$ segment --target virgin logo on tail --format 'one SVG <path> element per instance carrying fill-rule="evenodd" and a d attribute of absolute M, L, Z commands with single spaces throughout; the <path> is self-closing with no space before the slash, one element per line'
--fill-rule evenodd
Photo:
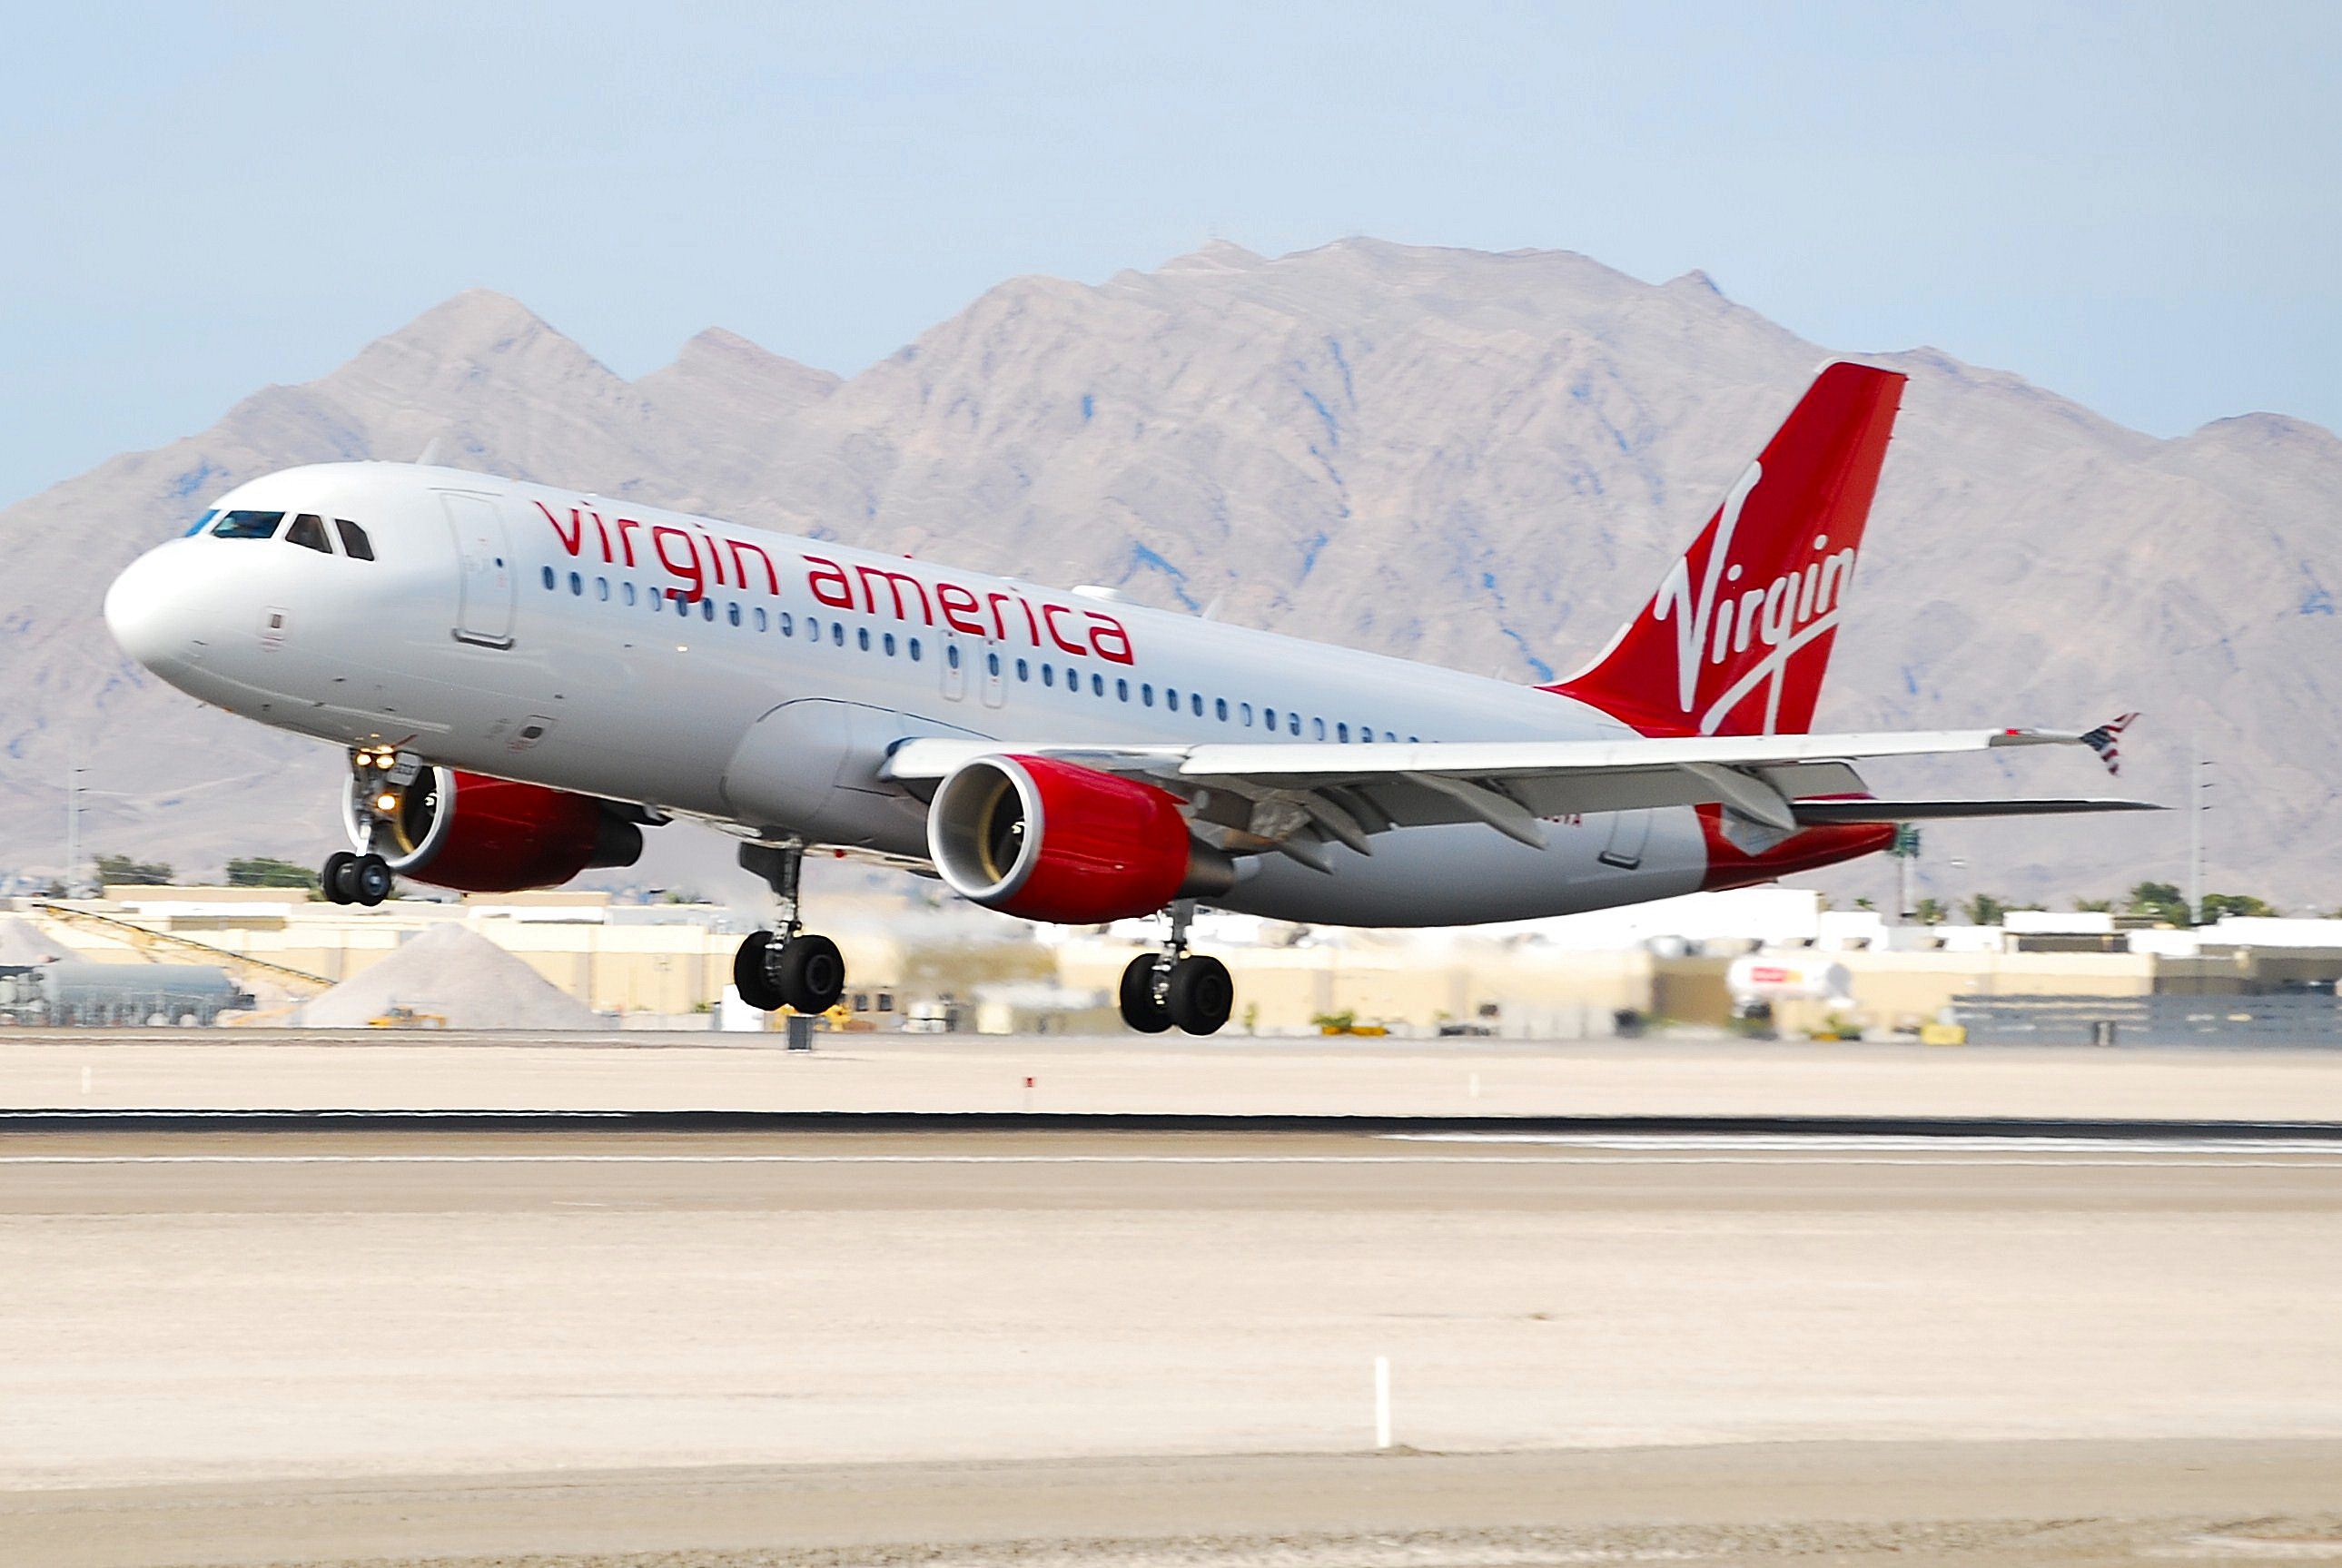
<path fill-rule="evenodd" d="M 1840 361 L 1825 366 L 1687 550 L 1669 566 L 1656 593 L 1589 666 L 1552 688 L 1649 733 L 1746 734 L 1800 733 L 1809 729 L 1906 378 L 1895 373 Z"/>
<path fill-rule="evenodd" d="M 1717 519 L 1696 592 L 1689 557 L 1679 558 L 1671 567 L 1649 607 L 1654 622 L 1675 621 L 1677 702 L 1683 714 L 1695 714 L 1704 665 L 1716 668 L 1759 645 L 1767 651 L 1743 667 L 1740 676 L 1698 713 L 1695 727 L 1707 734 L 1740 703 L 1769 682 L 1764 734 L 1776 728 L 1783 674 L 1795 654 L 1838 623 L 1838 608 L 1858 554 L 1853 545 L 1828 554 L 1828 535 L 1816 535 L 1811 544 L 1816 559 L 1763 583 L 1744 586 L 1744 567 L 1728 562 L 1742 510 L 1763 476 L 1762 462 L 1752 462 L 1728 494 Z"/>

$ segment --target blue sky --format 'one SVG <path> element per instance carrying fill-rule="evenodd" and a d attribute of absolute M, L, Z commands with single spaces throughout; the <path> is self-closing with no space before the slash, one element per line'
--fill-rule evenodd
<path fill-rule="evenodd" d="M 1652 280 L 1705 267 L 1729 295 L 1830 348 L 1884 351 L 1925 343 L 2022 375 L 2158 435 L 2257 408 L 2342 424 L 2342 5 L 1349 5 L 657 6 L 584 0 L 563 5 L 19 7 L 0 78 L 0 503 L 107 457 L 197 430 L 258 385 L 311 378 L 443 297 L 475 284 L 513 293 L 625 375 L 656 368 L 694 331 L 719 323 L 796 358 L 851 374 L 1015 273 L 1096 280 L 1226 237 L 1272 255 L 1352 234 L 1464 246 L 1571 248 Z"/>

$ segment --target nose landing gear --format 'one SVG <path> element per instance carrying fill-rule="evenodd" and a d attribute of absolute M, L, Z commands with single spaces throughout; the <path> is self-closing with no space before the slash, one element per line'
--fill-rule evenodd
<path fill-rule="evenodd" d="M 1206 1035 L 1216 1033 L 1228 1020 L 1234 1003 L 1233 983 L 1225 965 L 1216 958 L 1188 953 L 1186 936 L 1195 910 L 1192 902 L 1179 900 L 1171 906 L 1171 933 L 1165 953 L 1141 954 L 1126 967 L 1118 989 L 1119 1008 L 1126 1024 L 1139 1034 L 1159 1034 L 1176 1026 L 1191 1034 Z"/>
<path fill-rule="evenodd" d="M 383 856 L 369 852 L 361 855 L 339 851 L 326 858 L 320 874 L 321 891 L 328 901 L 339 904 L 380 905 L 395 889 L 395 879 Z"/>
<path fill-rule="evenodd" d="M 734 983 L 743 1002 L 766 1012 L 787 1006 L 803 1014 L 821 1014 L 836 1004 L 846 987 L 846 965 L 836 943 L 825 936 L 802 931 L 798 891 L 804 845 L 793 841 L 782 845 L 745 844 L 738 853 L 742 866 L 766 878 L 782 904 L 779 930 L 759 930 L 744 940 L 735 955 Z"/>
<path fill-rule="evenodd" d="M 353 747 L 348 760 L 356 784 L 350 798 L 362 808 L 352 820 L 354 833 L 362 822 L 363 843 L 359 853 L 338 852 L 326 857 L 320 873 L 321 890 L 327 900 L 337 904 L 380 905 L 395 888 L 395 877 L 385 858 L 372 850 L 379 835 L 389 832 L 388 819 L 421 767 L 414 758 L 402 758 L 393 746 Z"/>

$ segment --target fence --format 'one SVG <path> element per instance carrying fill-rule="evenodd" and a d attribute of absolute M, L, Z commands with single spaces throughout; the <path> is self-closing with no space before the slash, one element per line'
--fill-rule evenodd
<path fill-rule="evenodd" d="M 2268 994 L 2091 996 L 2062 995 L 1968 995 L 1953 998 L 1954 1018 L 1976 1043 L 2005 1044 L 2206 1045 L 2247 1047 L 2311 1046 L 2342 1048 L 2342 998 L 2319 993 L 2284 993 Z"/>

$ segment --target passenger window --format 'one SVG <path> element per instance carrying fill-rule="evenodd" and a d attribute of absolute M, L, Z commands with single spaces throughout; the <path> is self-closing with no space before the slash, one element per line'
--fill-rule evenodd
<path fill-rule="evenodd" d="M 219 515 L 218 509 L 212 509 L 203 514 L 184 534 L 182 537 L 189 537 L 202 533 L 212 524 Z"/>
<path fill-rule="evenodd" d="M 375 558 L 368 534 L 361 526 L 348 520 L 336 518 L 334 522 L 345 553 L 349 558 L 372 562 Z"/>
<path fill-rule="evenodd" d="M 962 657 L 960 648 L 955 644 L 947 644 L 946 656 L 947 667 L 956 670 L 961 668 Z"/>
<path fill-rule="evenodd" d="M 997 676 L 1001 674 L 1002 666 L 1000 656 L 996 652 L 988 652 L 986 657 L 986 671 L 989 675 Z"/>
<path fill-rule="evenodd" d="M 1044 663 L 1041 667 L 1042 681 L 1045 686 L 1054 689 L 1055 684 L 1055 667 Z"/>
<path fill-rule="evenodd" d="M 737 602 L 731 602 L 727 606 L 727 623 L 736 628 L 742 622 L 741 608 Z"/>
<path fill-rule="evenodd" d="M 856 636 L 857 645 L 860 651 L 869 651 L 871 647 L 871 639 L 869 631 L 866 627 L 857 628 Z"/>
<path fill-rule="evenodd" d="M 1248 703 L 1239 704 L 1240 722 L 1246 727 L 1251 727 L 1254 721 L 1253 706 Z"/>
<path fill-rule="evenodd" d="M 1142 704 L 1146 706 L 1152 707 L 1154 704 L 1154 692 L 1150 683 L 1143 683 L 1140 686 Z"/>
<path fill-rule="evenodd" d="M 832 622 L 830 629 L 831 640 L 834 646 L 844 647 L 846 640 L 846 630 L 842 623 Z"/>
<path fill-rule="evenodd" d="M 781 635 L 786 636 L 794 634 L 793 614 L 784 612 L 778 616 L 777 628 Z"/>
<path fill-rule="evenodd" d="M 581 574 L 573 571 L 568 577 L 569 588 L 574 596 L 582 595 L 583 582 Z"/>
<path fill-rule="evenodd" d="M 1346 723 L 1336 723 L 1336 738 L 1339 743 L 1346 744 L 1349 740 L 1349 728 Z"/>
<path fill-rule="evenodd" d="M 597 592 L 597 600 L 606 603 L 610 597 L 610 585 L 606 577 L 598 576 L 596 580 Z"/>
<path fill-rule="evenodd" d="M 267 539 L 273 537 L 285 517 L 285 513 L 240 509 L 226 513 L 215 526 L 211 536 L 226 539 Z"/>
<path fill-rule="evenodd" d="M 1165 699 L 1166 707 L 1176 713 L 1180 706 L 1180 695 L 1175 688 L 1166 688 Z"/>
<path fill-rule="evenodd" d="M 1276 711 L 1273 707 L 1264 709 L 1266 727 L 1271 731 L 1275 731 L 1278 726 L 1278 719 Z"/>
<path fill-rule="evenodd" d="M 893 657 L 896 652 L 896 640 L 894 634 L 889 633 L 883 634 L 882 641 L 883 652 L 886 656 Z"/>
<path fill-rule="evenodd" d="M 1287 717 L 1289 734 L 1296 737 L 1301 734 L 1301 716 L 1296 713 L 1288 713 Z"/>
<path fill-rule="evenodd" d="M 1020 657 L 1016 662 L 1016 677 L 1021 683 L 1029 681 L 1029 672 L 1028 662 L 1025 659 Z"/>
<path fill-rule="evenodd" d="M 622 584 L 624 604 L 629 606 L 636 604 L 637 598 L 636 587 L 632 582 Z"/>
<path fill-rule="evenodd" d="M 1190 693 L 1190 712 L 1193 716 L 1201 717 L 1204 712 L 1204 700 L 1199 693 Z"/>
<path fill-rule="evenodd" d="M 316 514 L 305 514 L 297 515 L 285 534 L 286 542 L 328 554 L 332 553 L 323 519 Z"/>
<path fill-rule="evenodd" d="M 1127 703 L 1129 697 L 1129 684 L 1126 678 L 1117 678 L 1116 684 L 1117 700 Z"/>
<path fill-rule="evenodd" d="M 1223 697 L 1215 700 L 1216 717 L 1220 722 L 1226 723 L 1229 716 L 1227 701 Z"/>
<path fill-rule="evenodd" d="M 555 573 L 552 566 L 548 565 L 542 568 L 542 584 L 545 590 L 551 591 L 555 587 Z"/>
<path fill-rule="evenodd" d="M 920 662 L 922 658 L 922 646 L 920 639 L 913 637 L 907 640 L 907 654 L 912 662 Z"/>
<path fill-rule="evenodd" d="M 1326 722 L 1321 716 L 1312 719 L 1312 739 L 1322 742 L 1326 739 L 1327 731 Z"/>
<path fill-rule="evenodd" d="M 1360 744 L 1372 744 L 1375 740 L 1375 735 L 1371 728 L 1362 726 L 1359 733 Z"/>
<path fill-rule="evenodd" d="M 758 607 L 754 610 L 754 622 L 755 629 L 760 632 L 766 631 L 768 625 L 767 614 L 764 608 Z"/>

